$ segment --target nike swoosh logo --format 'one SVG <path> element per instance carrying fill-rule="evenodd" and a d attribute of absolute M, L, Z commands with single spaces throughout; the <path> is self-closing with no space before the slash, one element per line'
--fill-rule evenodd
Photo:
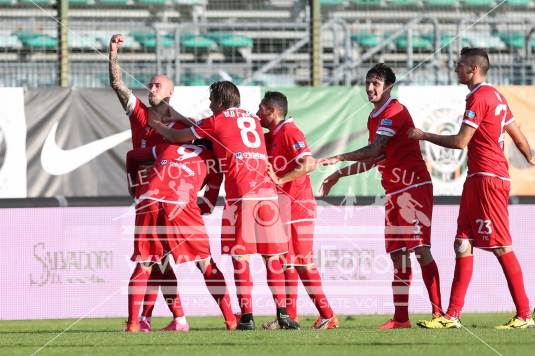
<path fill-rule="evenodd" d="M 45 141 L 42 149 L 40 158 L 43 169 L 48 173 L 52 175 L 62 175 L 73 171 L 95 158 L 101 154 L 123 142 L 131 137 L 131 130 L 126 130 L 121 132 L 86 144 L 73 149 L 65 150 L 57 146 L 56 139 L 56 134 L 59 122 L 53 124 Z"/>

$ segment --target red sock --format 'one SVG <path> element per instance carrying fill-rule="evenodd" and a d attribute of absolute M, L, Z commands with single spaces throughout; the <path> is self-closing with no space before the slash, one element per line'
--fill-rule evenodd
<path fill-rule="evenodd" d="M 139 323 L 139 313 L 144 297 L 148 280 L 151 272 L 150 269 L 143 269 L 140 264 L 137 264 L 130 278 L 128 292 L 128 323 Z"/>
<path fill-rule="evenodd" d="M 162 277 L 162 274 L 159 267 L 155 265 L 152 269 L 147 285 L 144 299 L 142 312 L 141 315 L 145 318 L 151 318 L 155 303 L 158 296 L 159 288 Z"/>
<path fill-rule="evenodd" d="M 408 313 L 409 291 L 412 275 L 412 268 L 406 268 L 402 271 L 396 269 L 394 273 L 394 279 L 392 282 L 393 295 L 394 307 L 395 307 L 394 320 L 400 322 L 405 322 L 409 320 Z"/>
<path fill-rule="evenodd" d="M 319 272 L 316 267 L 308 269 L 305 267 L 298 267 L 297 271 L 302 282 L 309 296 L 315 305 L 320 315 L 323 319 L 327 319 L 331 318 L 334 314 L 331 308 L 322 288 L 321 278 Z"/>
<path fill-rule="evenodd" d="M 497 257 L 506 277 L 509 289 L 515 305 L 516 306 L 517 316 L 525 320 L 531 317 L 528 297 L 527 297 L 524 286 L 523 275 L 521 267 L 513 251 Z"/>
<path fill-rule="evenodd" d="M 287 267 L 284 272 L 285 276 L 286 306 L 287 311 L 290 317 L 295 320 L 297 317 L 297 306 L 298 284 L 298 273 L 294 267 Z"/>
<path fill-rule="evenodd" d="M 267 279 L 267 283 L 272 293 L 275 304 L 277 308 L 286 308 L 285 281 L 285 275 L 282 266 L 282 264 L 279 258 L 272 258 L 266 261 Z"/>
<path fill-rule="evenodd" d="M 432 314 L 442 314 L 441 302 L 441 298 L 440 283 L 439 274 L 437 266 L 434 260 L 432 262 L 425 265 L 421 266 L 422 274 L 423 279 L 429 295 L 429 299 L 432 305 Z"/>
<path fill-rule="evenodd" d="M 210 261 L 210 264 L 206 268 L 203 274 L 205 281 L 207 287 L 210 293 L 218 305 L 224 317 L 225 321 L 230 321 L 235 319 L 234 315 L 232 311 L 231 304 L 227 289 L 226 283 L 224 277 L 222 273 L 218 268 L 214 261 Z"/>
<path fill-rule="evenodd" d="M 464 256 L 456 259 L 455 271 L 451 291 L 449 305 L 447 315 L 454 318 L 460 318 L 460 317 L 464 303 L 465 297 L 473 272 L 473 256 Z"/>
<path fill-rule="evenodd" d="M 184 312 L 181 303 L 181 301 L 178 290 L 178 285 L 176 276 L 168 260 L 163 267 L 165 269 L 161 273 L 161 284 L 160 282 L 162 293 L 170 310 L 175 318 L 184 316 Z M 162 267 L 161 265 L 157 265 L 152 268 L 158 268 Z"/>
<path fill-rule="evenodd" d="M 237 293 L 238 302 L 241 310 L 242 315 L 245 314 L 249 314 L 253 312 L 252 303 L 252 292 L 253 284 L 248 260 L 237 260 L 233 258 L 234 276 Z"/>

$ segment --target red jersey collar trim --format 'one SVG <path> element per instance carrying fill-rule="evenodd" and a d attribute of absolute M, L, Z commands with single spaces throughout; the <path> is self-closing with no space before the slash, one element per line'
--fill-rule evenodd
<path fill-rule="evenodd" d="M 371 117 L 374 118 L 380 115 L 386 108 L 391 102 L 394 98 L 393 97 L 389 97 L 389 99 L 376 111 L 371 113 Z"/>
<path fill-rule="evenodd" d="M 467 94 L 466 99 L 467 99 L 475 92 L 481 87 L 484 86 L 491 86 L 491 85 L 485 82 L 483 82 L 479 84 L 474 88 Z"/>
<path fill-rule="evenodd" d="M 282 121 L 273 129 L 272 133 L 273 135 L 277 133 L 282 127 L 284 125 L 288 123 L 293 123 L 294 121 L 294 119 L 290 117 L 291 118 L 286 119 Z"/>

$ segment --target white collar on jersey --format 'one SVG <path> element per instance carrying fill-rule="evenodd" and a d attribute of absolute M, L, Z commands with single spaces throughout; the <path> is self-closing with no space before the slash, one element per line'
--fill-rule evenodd
<path fill-rule="evenodd" d="M 383 104 L 381 108 L 380 108 L 376 111 L 371 113 L 371 117 L 374 118 L 381 114 L 383 112 L 393 99 L 392 97 L 388 97 L 390 98 Z"/>
<path fill-rule="evenodd" d="M 284 125 L 288 123 L 293 123 L 294 121 L 295 120 L 291 117 L 286 119 L 285 119 L 282 121 L 273 129 L 271 133 L 274 134 L 276 134 L 282 127 Z"/>
<path fill-rule="evenodd" d="M 491 86 L 491 85 L 485 82 L 483 82 L 479 84 L 468 93 L 466 97 L 466 100 L 476 91 L 481 87 L 484 86 Z"/>

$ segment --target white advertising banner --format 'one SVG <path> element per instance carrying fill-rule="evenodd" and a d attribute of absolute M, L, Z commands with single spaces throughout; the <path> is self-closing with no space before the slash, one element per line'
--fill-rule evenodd
<path fill-rule="evenodd" d="M 26 198 L 26 124 L 24 112 L 24 93 L 23 88 L 0 88 L 0 197 L 5 198 Z"/>

